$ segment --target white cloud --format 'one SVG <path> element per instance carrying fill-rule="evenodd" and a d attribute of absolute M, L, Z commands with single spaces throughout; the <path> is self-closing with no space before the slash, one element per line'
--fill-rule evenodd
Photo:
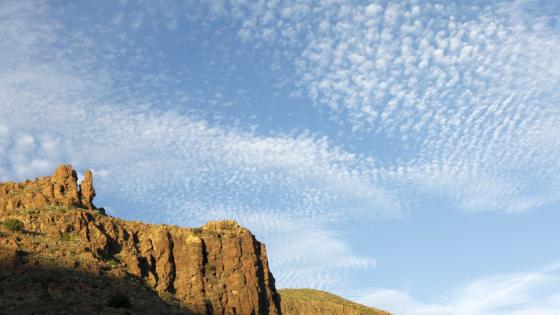
<path fill-rule="evenodd" d="M 180 113 L 156 109 L 149 96 L 137 94 L 174 80 L 165 72 L 143 76 L 112 70 L 110 66 L 121 56 L 138 64 L 154 65 L 148 53 L 130 46 L 131 34 L 111 35 L 119 25 L 129 25 L 134 29 L 157 25 L 142 11 L 116 13 L 115 25 L 103 30 L 109 39 L 100 46 L 87 32 L 65 33 L 47 7 L 22 1 L 2 3 L 0 10 L 0 61 L 0 179 L 40 176 L 60 162 L 72 162 L 77 168 L 94 167 L 99 196 L 115 203 L 109 206 L 119 215 L 190 225 L 221 217 L 233 217 L 255 230 L 272 245 L 272 264 L 278 263 L 281 284 L 327 288 L 343 284 L 346 273 L 375 266 L 374 260 L 357 256 L 339 236 L 325 231 L 341 222 L 383 215 L 399 216 L 409 190 L 445 195 L 466 211 L 495 210 L 519 213 L 558 199 L 559 171 L 558 87 L 560 69 L 557 33 L 547 23 L 519 20 L 517 14 L 526 17 L 519 2 L 510 9 L 498 6 L 473 11 L 456 4 L 434 5 L 428 2 L 395 5 L 380 3 L 355 6 L 345 1 L 305 2 L 213 2 L 207 7 L 214 19 L 229 14 L 240 21 L 236 34 L 247 43 L 277 41 L 279 49 L 293 64 L 298 87 L 318 105 L 328 107 L 339 122 L 351 125 L 354 135 L 388 138 L 388 146 L 403 150 L 400 156 L 385 155 L 382 164 L 372 157 L 354 154 L 322 137 L 310 135 L 264 135 L 215 124 Z M 421 306 L 401 292 L 376 292 L 433 313 L 456 306 Z M 176 30 L 181 22 L 174 7 L 162 7 L 168 29 Z M 279 233 L 283 239 L 299 233 L 307 238 L 302 242 L 269 242 L 267 233 Z M 168 102 L 190 99 L 182 94 Z M 467 16 L 460 15 L 462 9 L 469 10 Z M 317 251 L 303 251 L 310 246 Z"/>
<path fill-rule="evenodd" d="M 347 275 L 376 267 L 376 261 L 370 258 L 355 256 L 347 243 L 341 240 L 339 236 L 318 226 L 315 230 L 312 225 L 306 224 L 305 230 L 295 229 L 279 237 L 274 238 L 270 245 L 277 249 L 270 253 L 278 257 L 275 261 L 275 275 L 282 287 L 305 287 L 340 291 L 345 287 L 352 286 L 347 280 Z M 296 264 L 298 268 L 292 268 Z"/>
<path fill-rule="evenodd" d="M 481 278 L 473 281 L 458 290 L 450 296 L 440 299 L 449 301 L 444 304 L 429 304 L 418 302 L 405 291 L 386 289 L 373 289 L 355 297 L 359 302 L 403 315 L 425 314 L 435 315 L 439 314 L 462 315 L 480 315 L 491 314 L 502 315 L 525 314 L 545 314 L 549 315 L 560 314 L 560 266 L 556 264 L 531 272 L 525 272 L 506 274 L 502 274 Z"/>
<path fill-rule="evenodd" d="M 326 232 L 330 225 L 354 220 L 364 213 L 371 216 L 399 214 L 402 205 L 391 193 L 377 184 L 370 173 L 371 159 L 364 159 L 330 143 L 328 139 L 310 135 L 261 135 L 215 124 L 180 113 L 157 109 L 145 98 L 126 93 L 116 100 L 106 97 L 114 94 L 112 76 L 91 66 L 100 60 L 91 59 L 87 51 L 83 57 L 72 46 L 69 51 L 59 51 L 61 58 L 53 61 L 32 54 L 20 61 L 17 51 L 8 53 L 0 72 L 0 149 L 0 178 L 19 179 L 49 174 L 59 163 L 72 163 L 80 172 L 85 168 L 94 168 L 98 201 L 106 201 L 112 213 L 131 218 L 185 225 L 200 224 L 209 219 L 234 218 L 260 234 L 259 238 L 269 244 L 269 251 L 282 253 L 271 257 L 272 264 L 278 264 L 279 275 L 285 285 L 311 283 L 312 277 L 295 283 L 294 273 L 323 274 L 338 275 L 323 283 L 314 283 L 319 287 L 326 285 L 335 286 L 345 280 L 344 272 L 375 266 L 374 260 L 356 256 L 337 235 Z M 22 5 L 11 13 L 21 26 L 10 31 L 22 33 L 17 36 L 9 33 L 6 39 L 16 41 L 37 35 L 37 39 L 22 46 L 39 45 L 38 50 L 49 52 L 61 50 L 58 45 L 65 42 L 64 34 L 57 33 L 48 8 L 36 13 L 33 6 Z M 302 244 L 317 247 L 324 241 L 332 245 L 329 249 L 307 252 L 293 242 L 272 242 L 266 238 L 274 233 L 276 239 L 298 234 L 307 236 Z M 41 32 L 38 36 L 34 30 L 37 24 L 42 24 L 49 39 L 43 46 Z M 318 258 L 330 261 L 319 265 Z M 85 34 L 82 41 L 89 42 Z"/>
<path fill-rule="evenodd" d="M 560 119 L 558 97 L 560 44 L 554 14 L 532 1 L 518 1 L 506 4 L 488 4 L 473 8 L 459 2 L 440 4 L 413 1 L 391 2 L 376 1 L 363 5 L 331 0 L 299 15 L 279 15 L 274 12 L 292 11 L 292 4 L 284 3 L 251 13 L 241 19 L 261 20 L 265 14 L 279 16 L 278 27 L 297 30 L 278 41 L 290 52 L 300 88 L 319 106 L 326 106 L 340 122 L 351 125 L 354 132 L 388 137 L 395 146 L 414 149 L 397 162 L 387 161 L 387 169 L 405 167 L 400 179 L 404 183 L 422 176 L 423 180 L 414 182 L 429 190 L 439 188 L 442 193 L 449 194 L 459 208 L 469 211 L 485 204 L 485 209 L 509 212 L 524 211 L 558 198 L 552 197 L 560 180 L 558 164 L 548 158 L 560 154 L 559 142 L 535 131 Z M 242 27 L 249 35 L 244 40 L 264 41 L 259 22 Z M 443 173 L 449 170 L 459 177 L 459 184 L 447 189 L 451 175 Z M 493 189 L 479 189 L 473 186 L 475 182 Z M 431 169 L 434 173 L 418 172 L 419 169 Z M 536 181 L 543 184 L 536 186 L 528 183 Z M 306 41 L 292 41 L 299 36 Z M 512 186 L 509 182 L 526 184 Z"/>

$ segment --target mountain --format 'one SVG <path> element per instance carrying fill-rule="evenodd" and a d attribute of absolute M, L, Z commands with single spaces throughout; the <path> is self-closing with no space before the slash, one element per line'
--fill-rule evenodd
<path fill-rule="evenodd" d="M 322 291 L 309 289 L 281 289 L 279 291 L 281 298 L 281 307 L 283 315 L 305 315 L 309 314 L 336 315 L 342 314 L 347 315 L 390 315 L 390 313 L 381 310 L 355 303 L 330 293 Z"/>
<path fill-rule="evenodd" d="M 282 291 L 282 301 L 275 287 L 274 277 L 269 269 L 265 246 L 248 230 L 230 220 L 209 222 L 201 227 L 191 228 L 127 221 L 106 215 L 105 210 L 94 205 L 95 190 L 91 171 L 85 171 L 83 181 L 78 184 L 77 174 L 70 165 L 62 165 L 50 176 L 41 177 L 21 183 L 9 182 L 0 184 L 0 315 L 19 314 L 278 314 L 387 314 L 383 313 L 356 313 L 352 303 L 329 294 L 322 302 L 320 297 L 306 298 L 292 290 Z"/>
<path fill-rule="evenodd" d="M 91 173 L 86 170 L 83 182 L 78 186 L 76 172 L 68 165 L 62 165 L 49 177 L 40 177 L 33 181 L 0 183 L 0 219 L 3 223 L 0 232 L 0 313 L 13 314 L 58 314 L 63 309 L 72 314 L 103 313 L 112 314 L 116 310 L 109 306 L 111 299 L 123 300 L 129 314 L 163 313 L 205 314 L 280 314 L 279 305 L 273 277 L 269 270 L 265 247 L 248 231 L 233 221 L 210 222 L 199 228 L 181 228 L 174 226 L 129 222 L 105 215 L 103 209 L 96 208 L 92 202 L 95 195 Z"/>

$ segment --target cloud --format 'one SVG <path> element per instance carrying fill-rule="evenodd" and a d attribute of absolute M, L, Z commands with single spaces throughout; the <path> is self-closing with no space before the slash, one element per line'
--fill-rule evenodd
<path fill-rule="evenodd" d="M 110 174 L 107 188 L 122 193 L 124 199 L 131 203 L 176 207 L 186 200 L 203 203 L 208 207 L 225 205 L 230 207 L 291 209 L 311 218 L 318 215 L 343 211 L 342 203 L 363 204 L 373 211 L 400 211 L 400 204 L 393 196 L 375 183 L 366 170 L 360 171 L 361 159 L 330 144 L 326 140 L 308 136 L 261 136 L 221 126 L 210 126 L 207 122 L 193 119 L 184 115 L 152 109 L 141 109 L 107 105 L 86 93 L 68 95 L 59 87 L 67 82 L 65 76 L 59 77 L 55 69 L 51 69 L 46 82 L 30 73 L 14 80 L 13 76 L 0 92 L 5 100 L 0 109 L 4 114 L 1 123 L 17 135 L 9 138 L 5 146 L 6 153 L 1 160 L 7 172 L 1 175 L 20 178 L 38 174 L 36 169 L 30 167 L 32 161 L 45 160 L 44 168 L 66 160 L 79 166 L 99 168 Z M 47 84 L 43 96 L 34 87 L 38 84 Z M 365 211 L 349 204 L 347 210 Z M 49 98 L 58 99 L 56 103 L 44 102 Z M 157 195 L 160 189 L 171 195 Z M 74 77 L 72 81 L 80 83 L 80 77 Z M 10 111 L 15 106 L 19 107 L 18 111 Z M 346 214 L 339 212 L 341 219 Z"/>
<path fill-rule="evenodd" d="M 310 134 L 259 134 L 194 117 L 184 113 L 160 108 L 148 98 L 132 92 L 113 97 L 123 87 L 113 81 L 120 76 L 93 65 L 105 63 L 105 56 L 98 60 L 87 52 L 82 55 L 76 46 L 65 47 L 67 36 L 54 21 L 54 14 L 46 6 L 35 12 L 34 5 L 8 3 L 12 16 L 19 26 L 4 30 L 7 39 L 23 50 L 36 49 L 45 53 L 57 52 L 60 57 L 54 60 L 46 59 L 40 54 L 30 53 L 23 60 L 18 53 L 5 48 L 7 58 L 0 71 L 0 148 L 0 179 L 20 180 L 50 173 L 59 163 L 71 163 L 80 171 L 88 167 L 94 170 L 99 205 L 108 207 L 110 213 L 129 218 L 183 225 L 198 225 L 209 219 L 233 218 L 255 231 L 269 246 L 272 263 L 279 272 L 280 285 L 305 284 L 334 287 L 346 280 L 344 274 L 354 270 L 374 267 L 375 260 L 356 256 L 341 236 L 328 232 L 330 226 L 353 221 L 364 216 L 397 215 L 401 210 L 401 203 L 392 193 L 376 183 L 369 170 L 373 162 L 333 144 L 326 138 Z M 312 282 L 312 278 L 293 277 L 304 270 L 309 275 L 331 275 L 329 282 Z M 304 236 L 302 243 L 280 241 L 276 243 L 268 238 L 287 239 L 296 235 Z M 316 247 L 314 252 L 305 251 L 301 244 Z M 83 43 L 89 42 L 88 35 L 83 33 L 79 39 Z M 323 242 L 330 244 L 329 248 L 318 249 Z M 35 32 L 41 23 L 43 32 Z M 50 39 L 43 43 L 44 36 Z"/>
<path fill-rule="evenodd" d="M 374 268 L 377 260 L 367 257 L 360 257 L 353 253 L 349 244 L 331 230 L 326 230 L 316 224 L 305 224 L 305 229 L 288 228 L 292 231 L 271 238 L 271 246 L 276 249 L 270 252 L 277 257 L 275 264 L 275 276 L 279 281 L 281 287 L 293 287 L 297 288 L 304 287 L 339 291 L 352 285 L 347 281 L 354 274 Z M 293 224 L 293 218 L 285 224 Z M 298 268 L 292 268 L 296 264 Z"/>
<path fill-rule="evenodd" d="M 545 11 L 534 13 L 532 2 L 472 7 L 456 3 L 436 4 L 428 2 L 372 2 L 364 5 L 340 0 L 315 3 L 308 1 L 213 2 L 193 9 L 175 5 L 123 7 L 105 20 L 87 21 L 96 27 L 76 29 L 49 6 L 20 1 L 0 4 L 0 55 L 0 179 L 20 179 L 44 174 L 61 162 L 71 162 L 78 168 L 93 167 L 100 199 L 115 215 L 193 226 L 209 219 L 234 217 L 252 229 L 269 244 L 272 262 L 284 284 L 339 288 L 351 272 L 375 267 L 375 260 L 355 254 L 341 235 L 329 231 L 345 223 L 363 222 L 382 216 L 401 217 L 410 194 L 418 192 L 425 198 L 442 194 L 464 211 L 523 212 L 557 200 L 560 183 L 558 111 L 559 53 L 556 23 Z M 211 102 L 227 102 L 220 92 L 200 96 L 201 90 L 185 91 L 185 71 L 165 64 L 166 54 L 151 36 L 136 36 L 151 29 L 180 33 L 183 23 L 226 24 L 235 27 L 230 31 L 253 50 L 269 47 L 283 61 L 273 67 L 288 69 L 278 81 L 296 82 L 289 87 L 310 98 L 316 109 L 325 108 L 340 127 L 344 144 L 314 132 L 255 132 L 191 115 L 186 108 L 193 99 L 209 97 Z M 317 251 L 306 251 L 292 236 L 300 234 L 306 238 L 301 242 Z M 190 40 L 205 37 L 194 31 L 186 35 Z M 392 295 L 406 302 L 407 294 Z"/>
<path fill-rule="evenodd" d="M 363 134 L 367 137 L 386 137 L 388 142 L 410 154 L 394 159 L 388 158 L 384 172 L 395 174 L 394 169 L 403 169 L 395 180 L 405 184 L 413 182 L 425 191 L 436 190 L 447 195 L 462 210 L 482 209 L 509 212 L 523 212 L 554 200 L 555 188 L 560 181 L 558 163 L 549 159 L 560 154 L 560 144 L 540 130 L 560 119 L 558 106 L 560 75 L 558 26 L 555 22 L 557 7 L 532 1 L 516 1 L 505 4 L 487 4 L 474 7 L 460 2 L 375 1 L 364 5 L 341 1 L 323 2 L 313 10 L 295 8 L 310 6 L 312 2 L 301 1 L 296 4 L 277 3 L 251 11 L 249 4 L 232 4 L 248 10 L 237 9 L 248 14 L 235 17 L 253 22 L 240 25 L 244 41 L 268 42 L 262 32 L 270 16 L 277 16 L 280 37 L 278 41 L 285 50 L 296 74 L 297 86 L 312 99 L 316 106 L 330 109 L 333 117 L 343 125 L 350 125 L 353 132 L 348 138 Z M 458 184 L 448 189 L 450 173 L 458 177 Z M 473 186 L 474 182 L 490 189 L 479 189 Z M 281 14 L 296 11 L 300 14 Z M 384 158 L 384 152 L 379 152 L 379 157 Z"/>
<path fill-rule="evenodd" d="M 415 301 L 406 291 L 383 289 L 373 289 L 355 298 L 362 303 L 385 309 L 398 314 L 428 314 L 432 315 L 441 314 L 466 315 L 491 314 L 502 315 L 525 314 L 545 314 L 549 315 L 560 314 L 560 267 L 557 263 L 531 272 L 524 272 L 494 275 L 474 280 L 458 290 L 449 297 L 442 299 L 449 301 L 444 304 L 427 304 Z"/>
<path fill-rule="evenodd" d="M 48 7 L 28 8 L 27 3 L 6 5 L 6 12 L 14 12 L 43 21 L 43 25 L 24 26 L 22 20 L 6 23 L 5 36 L 26 54 L 36 51 L 43 54 L 52 45 L 63 45 L 67 48 L 58 54 L 68 63 L 75 61 L 74 72 L 98 71 L 97 93 L 125 101 L 143 99 L 143 103 L 172 108 L 202 99 L 194 91 L 190 94 L 173 88 L 178 80 L 171 71 L 163 69 L 158 74 L 146 73 L 142 65 L 159 64 L 160 52 L 143 49 L 130 49 L 136 31 L 127 27 L 139 16 L 156 28 L 169 21 L 177 32 L 179 25 L 198 20 L 232 19 L 234 26 L 233 34 L 258 48 L 277 43 L 273 50 L 284 57 L 281 67 L 289 66 L 280 81 L 295 81 L 294 89 L 309 97 L 317 107 L 328 108 L 334 120 L 351 130 L 342 136 L 351 144 L 357 138 L 380 139 L 405 154 L 394 156 L 372 141 L 361 141 L 357 145 L 375 153 L 375 159 L 384 162 L 370 166 L 370 172 L 385 176 L 375 185 L 385 185 L 385 181 L 404 187 L 404 191 L 415 190 L 447 196 L 457 207 L 465 211 L 482 211 L 523 212 L 557 200 L 555 191 L 560 182 L 558 162 L 549 157 L 560 154 L 558 138 L 548 136 L 555 128 L 544 131 L 542 126 L 553 126 L 560 116 L 557 105 L 560 64 L 555 56 L 560 53 L 553 13 L 530 1 L 518 1 L 508 5 L 493 4 L 471 7 L 459 3 L 403 2 L 375 1 L 364 5 L 340 1 L 327 1 L 317 5 L 308 1 L 293 3 L 266 1 L 256 3 L 215 1 L 196 8 L 180 5 L 124 7 L 114 16 L 120 23 L 107 27 L 104 37 L 86 32 L 70 33 L 52 20 L 47 20 Z M 78 86 L 70 73 L 66 78 L 76 93 L 91 86 L 80 73 L 82 84 Z M 33 76 L 45 75 L 43 82 L 51 80 L 47 69 L 33 69 Z M 209 104 L 229 102 L 217 96 L 202 101 Z M 189 12 L 189 18 L 183 21 L 176 12 Z M 119 71 L 102 68 L 100 64 L 107 64 Z M 148 91 L 164 90 L 159 97 Z M 48 89 L 36 81 L 36 89 Z M 123 67 L 122 58 L 127 58 L 129 66 Z M 20 54 L 12 53 L 11 58 L 19 60 Z M 451 177 L 458 178 L 455 184 L 449 185 Z M 138 103 L 128 102 L 129 106 L 139 107 Z"/>

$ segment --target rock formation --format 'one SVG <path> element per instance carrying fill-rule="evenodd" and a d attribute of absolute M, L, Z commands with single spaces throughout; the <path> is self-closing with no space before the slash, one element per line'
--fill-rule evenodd
<path fill-rule="evenodd" d="M 177 309 L 185 314 L 280 314 L 279 303 L 272 274 L 269 270 L 265 247 L 246 229 L 241 227 L 234 221 L 210 222 L 200 228 L 182 228 L 174 226 L 146 224 L 121 220 L 90 210 L 95 209 L 92 202 L 95 192 L 90 171 L 85 172 L 83 182 L 78 187 L 76 172 L 68 165 L 59 167 L 51 177 L 40 177 L 33 181 L 0 184 L 0 221 L 17 220 L 23 223 L 23 230 L 7 229 L 7 223 L 0 227 L 0 271 L 16 270 L 0 277 L 0 309 L 24 311 L 30 305 L 21 299 L 2 299 L 2 293 L 17 291 L 17 287 L 5 288 L 3 284 L 17 282 L 11 277 L 20 277 L 32 269 L 56 266 L 60 269 L 84 272 L 96 279 L 103 278 L 120 279 L 127 283 L 136 282 L 143 283 L 171 305 L 178 305 Z M 76 311 L 88 312 L 91 303 L 86 300 L 73 302 Z M 88 283 L 84 284 L 75 279 L 84 292 L 95 292 Z M 140 305 L 142 299 L 133 300 L 133 311 L 152 313 L 142 308 L 134 309 L 135 305 Z M 52 295 L 48 282 L 35 289 L 48 288 L 40 294 Z M 103 313 L 104 301 L 95 312 Z M 58 303 L 70 303 L 63 298 Z M 49 314 L 49 310 L 43 310 L 41 314 Z M 30 294 L 26 291 L 17 294 Z M 2 277 L 9 279 L 2 282 Z"/>
<path fill-rule="evenodd" d="M 59 166 L 51 177 L 40 177 L 32 181 L 27 180 L 23 183 L 8 182 L 6 183 L 0 183 L 0 212 L 3 211 L 21 208 L 29 209 L 61 206 L 64 207 L 73 207 L 99 211 L 104 212 L 102 208 L 97 208 L 93 205 L 92 201 L 95 196 L 95 192 L 92 182 L 92 173 L 88 170 L 84 173 L 85 177 L 80 186 L 77 185 L 77 175 L 70 165 Z"/>
<path fill-rule="evenodd" d="M 95 190 L 93 184 L 92 174 L 91 170 L 86 170 L 84 173 L 84 178 L 80 185 L 79 184 L 80 190 L 79 192 L 81 205 L 85 206 L 87 209 L 92 210 L 96 208 L 93 204 L 93 199 L 95 196 Z"/>
<path fill-rule="evenodd" d="M 384 315 L 388 313 L 351 302 L 328 293 L 314 290 L 281 290 L 281 299 L 275 288 L 275 281 L 269 269 L 265 246 L 256 240 L 250 232 L 233 221 L 212 221 L 199 228 L 183 228 L 175 226 L 147 224 L 122 220 L 109 216 L 92 204 L 95 194 L 91 171 L 86 171 L 82 182 L 78 186 L 76 173 L 70 165 L 62 165 L 49 177 L 40 177 L 32 181 L 0 183 L 0 315 L 13 314 L 205 314 L 275 314 L 294 315 L 299 314 Z"/>

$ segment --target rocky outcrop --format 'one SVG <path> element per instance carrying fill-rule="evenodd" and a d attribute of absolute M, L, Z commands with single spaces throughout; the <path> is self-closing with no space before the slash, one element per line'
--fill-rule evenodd
<path fill-rule="evenodd" d="M 92 171 L 87 169 L 84 173 L 84 178 L 80 185 L 79 184 L 80 189 L 79 193 L 81 205 L 85 207 L 90 210 L 96 209 L 93 203 L 93 199 L 95 196 L 95 190 L 93 186 Z"/>
<path fill-rule="evenodd" d="M 5 183 L 0 183 L 0 212 L 3 211 L 21 208 L 29 209 L 61 206 L 64 207 L 74 207 L 94 210 L 105 211 L 101 208 L 96 208 L 93 204 L 93 199 L 95 196 L 92 179 L 92 173 L 88 169 L 84 174 L 84 179 L 79 187 L 77 181 L 77 173 L 73 170 L 71 165 L 63 165 L 58 167 L 52 176 L 39 177 L 33 181 L 28 180 L 22 183 L 9 182 Z"/>
<path fill-rule="evenodd" d="M 135 279 L 151 288 L 163 299 L 172 304 L 176 304 L 188 314 L 280 314 L 279 301 L 272 274 L 269 270 L 265 247 L 246 229 L 241 227 L 234 221 L 211 222 L 199 228 L 181 228 L 176 226 L 147 224 L 121 220 L 95 212 L 92 200 L 95 195 L 90 171 L 84 174 L 84 181 L 78 187 L 76 174 L 70 166 L 61 166 L 52 177 L 42 177 L 21 184 L 13 183 L 0 184 L 0 220 L 14 219 L 23 222 L 24 232 L 0 230 L 0 269 L 7 268 L 23 269 L 49 262 L 70 269 L 78 269 L 101 277 L 107 274 L 124 280 Z M 60 205 L 65 207 L 48 208 L 52 205 Z"/>

